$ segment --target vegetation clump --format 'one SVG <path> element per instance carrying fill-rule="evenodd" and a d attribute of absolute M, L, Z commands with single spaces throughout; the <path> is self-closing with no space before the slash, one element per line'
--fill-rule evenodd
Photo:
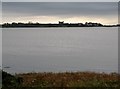
<path fill-rule="evenodd" d="M 22 82 L 22 78 L 12 75 L 4 71 L 2 71 L 2 89 L 18 89 L 18 87 L 23 87 L 21 86 Z"/>

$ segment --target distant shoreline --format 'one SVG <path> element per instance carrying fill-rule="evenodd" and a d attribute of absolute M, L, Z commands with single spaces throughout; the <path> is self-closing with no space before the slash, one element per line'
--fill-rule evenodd
<path fill-rule="evenodd" d="M 84 27 L 29 27 L 25 26 L 27 27 L 0 27 L 3 28 L 86 28 L 88 26 Z M 106 27 L 110 27 L 108 28 L 115 27 L 120 27 L 120 26 L 102 26 L 99 28 Z M 89 28 L 93 28 L 95 27 L 91 27 Z"/>
<path fill-rule="evenodd" d="M 119 27 L 120 25 L 119 24 L 115 25 L 104 25 L 100 23 L 87 22 L 85 23 L 64 23 L 64 21 L 61 22 L 60 20 L 59 23 L 54 23 L 56 24 L 52 23 L 46 23 L 48 24 L 39 23 L 31 23 L 33 22 L 25 23 L 14 23 L 16 22 L 10 23 L 5 23 L 1 25 L 0 26 L 3 28 L 19 28 L 23 27 L 27 28 L 31 27 L 31 28 L 35 27 L 39 28 L 43 28 L 44 26 L 44 28 L 57 27 Z"/>

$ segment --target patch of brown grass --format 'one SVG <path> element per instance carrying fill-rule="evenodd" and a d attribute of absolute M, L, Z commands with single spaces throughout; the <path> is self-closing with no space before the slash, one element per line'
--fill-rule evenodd
<path fill-rule="evenodd" d="M 34 73 L 18 74 L 17 76 L 21 77 L 23 80 L 22 86 L 25 87 L 118 87 L 118 79 L 119 75 L 115 73 L 107 74 L 103 73 L 87 72 L 72 72 L 56 73 L 49 73 L 43 72 L 45 73 Z"/>

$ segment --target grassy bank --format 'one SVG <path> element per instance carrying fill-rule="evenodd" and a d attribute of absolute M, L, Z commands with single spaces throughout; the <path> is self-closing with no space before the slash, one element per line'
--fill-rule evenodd
<path fill-rule="evenodd" d="M 7 82 L 4 83 L 4 88 L 3 88 L 1 89 L 5 89 L 5 87 L 9 85 L 13 85 L 9 83 L 13 83 L 14 86 L 12 87 L 33 87 L 38 88 L 39 86 L 39 89 L 46 87 L 77 87 L 75 88 L 80 87 L 118 87 L 119 85 L 118 79 L 119 75 L 116 73 L 107 74 L 103 73 L 86 72 L 66 72 L 62 73 L 30 73 L 22 74 L 18 74 L 14 76 L 9 75 L 7 79 Z M 8 82 L 9 79 L 9 81 L 13 81 L 12 82 Z M 6 84 L 8 83 L 8 85 Z M 5 82 L 5 79 L 4 80 Z"/>

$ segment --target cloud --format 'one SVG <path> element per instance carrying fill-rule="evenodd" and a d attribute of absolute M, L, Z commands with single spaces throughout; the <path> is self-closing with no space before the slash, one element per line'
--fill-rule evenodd
<path fill-rule="evenodd" d="M 47 16 L 51 17 L 60 18 L 66 19 L 69 18 L 84 17 L 82 16 L 87 17 L 97 18 L 101 17 L 108 18 L 112 17 L 117 18 L 118 3 L 116 2 L 3 2 L 3 18 L 10 18 L 15 17 L 13 18 L 22 17 L 26 17 L 30 16 L 28 17 L 35 16 L 44 16 L 49 17 Z"/>

